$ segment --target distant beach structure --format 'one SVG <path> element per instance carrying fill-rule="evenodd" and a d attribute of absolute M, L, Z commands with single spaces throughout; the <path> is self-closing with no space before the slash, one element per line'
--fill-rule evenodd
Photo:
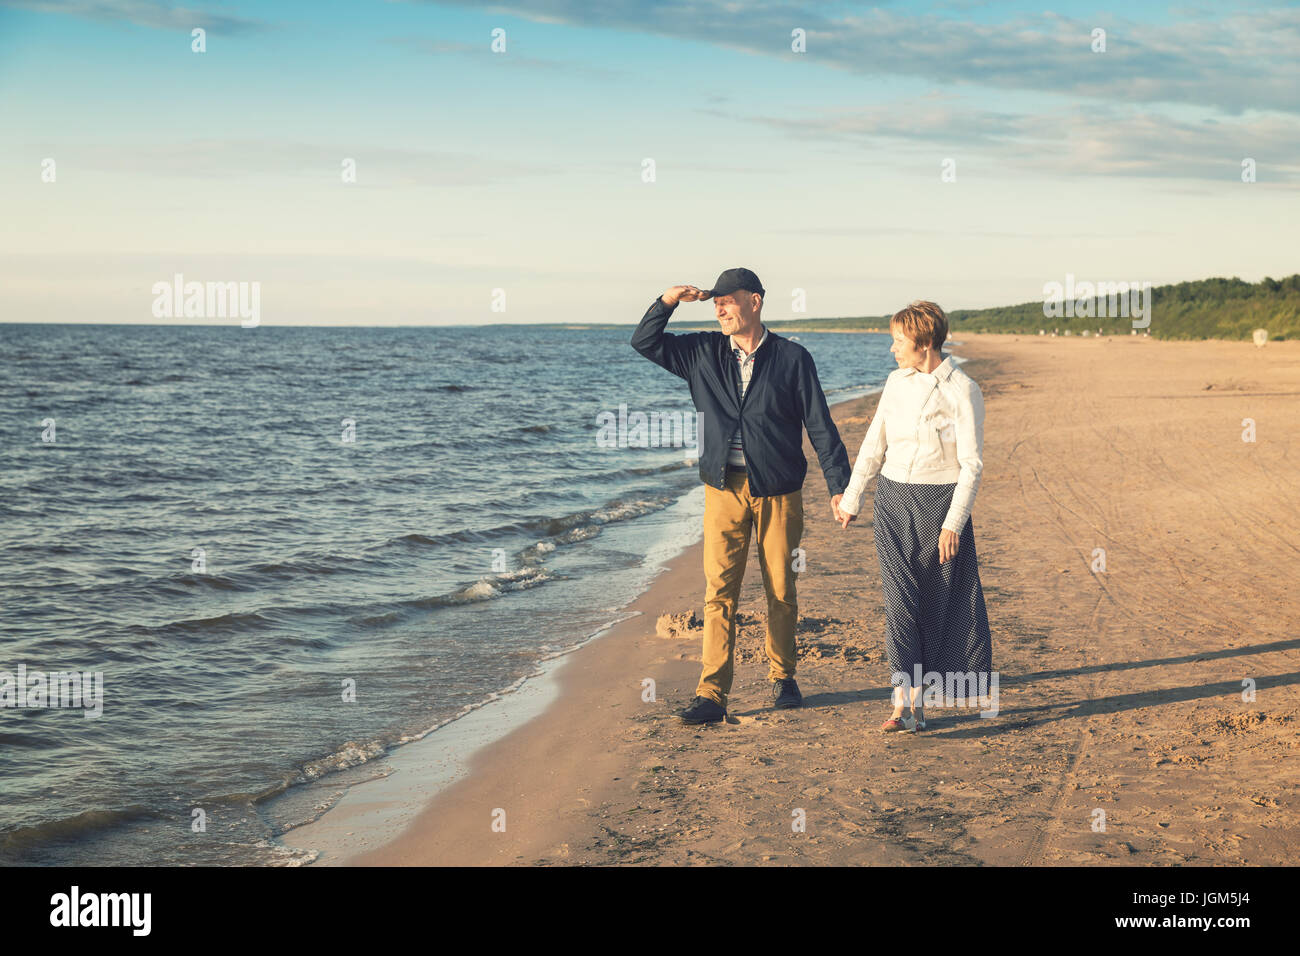
<path fill-rule="evenodd" d="M 1252 334 L 1254 344 L 1258 347 L 1262 347 L 1266 345 L 1269 337 L 1266 329 L 1255 329 Z"/>

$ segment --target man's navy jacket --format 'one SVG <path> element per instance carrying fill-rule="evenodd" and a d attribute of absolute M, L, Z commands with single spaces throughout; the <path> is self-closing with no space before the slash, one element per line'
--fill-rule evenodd
<path fill-rule="evenodd" d="M 768 330 L 767 342 L 756 352 L 750 381 L 742 399 L 740 395 L 740 373 L 728 336 L 716 331 L 681 334 L 665 333 L 665 327 L 674 309 L 657 298 L 637 327 L 630 343 L 637 352 L 688 382 L 695 407 L 701 414 L 699 470 L 702 481 L 718 489 L 725 488 L 725 471 L 731 438 L 739 421 L 751 495 L 758 496 L 784 495 L 802 489 L 808 464 L 803 450 L 802 431 L 806 428 L 819 460 L 831 497 L 844 493 L 852 474 L 848 455 L 828 409 L 812 357 L 804 347 Z"/>

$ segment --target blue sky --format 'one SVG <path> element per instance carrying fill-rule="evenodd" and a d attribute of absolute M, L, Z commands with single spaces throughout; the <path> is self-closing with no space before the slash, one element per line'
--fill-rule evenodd
<path fill-rule="evenodd" d="M 915 298 L 932 298 L 951 309 L 1029 301 L 1070 272 L 1080 279 L 1164 282 L 1231 274 L 1250 279 L 1300 272 L 1300 11 L 1292 4 L 1057 4 L 878 4 L 535 2 L 476 5 L 413 2 L 164 4 L 146 0 L 0 1 L 0 321 L 154 322 L 152 285 L 160 281 L 259 282 L 263 324 L 410 324 L 637 320 L 655 294 L 675 283 L 709 284 L 723 268 L 746 264 L 765 280 L 767 318 L 888 313 Z M 191 28 L 206 29 L 206 53 L 191 52 Z M 807 31 L 807 53 L 791 52 L 793 29 Z M 1093 28 L 1106 29 L 1107 52 L 1091 51 Z M 1241 161 L 1256 160 L 1257 182 L 1241 182 Z M 357 182 L 342 182 L 343 159 L 356 160 Z M 505 30 L 506 52 L 491 52 L 492 30 Z M 807 313 L 793 312 L 794 290 L 803 290 Z M 44 161 L 54 160 L 55 181 L 41 181 Z M 642 181 L 644 160 L 654 160 L 655 181 Z M 940 179 L 947 159 L 955 162 L 955 182 Z"/>

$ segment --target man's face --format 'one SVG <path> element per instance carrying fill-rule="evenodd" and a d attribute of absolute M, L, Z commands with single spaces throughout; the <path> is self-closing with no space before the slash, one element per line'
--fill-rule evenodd
<path fill-rule="evenodd" d="M 761 296 L 740 289 L 733 293 L 717 297 L 713 300 L 715 305 L 715 313 L 723 334 L 732 335 L 752 327 L 757 324 L 761 308 Z"/>

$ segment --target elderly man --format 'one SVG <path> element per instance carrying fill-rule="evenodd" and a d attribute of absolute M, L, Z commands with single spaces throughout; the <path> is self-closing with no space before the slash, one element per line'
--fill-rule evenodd
<path fill-rule="evenodd" d="M 775 707 L 801 707 L 802 697 L 795 680 L 795 635 L 797 604 L 794 564 L 803 529 L 802 486 L 808 469 L 801 438 L 806 427 L 828 486 L 833 518 L 840 520 L 839 502 L 852 474 L 847 453 L 828 409 L 812 357 L 804 347 L 766 329 L 760 320 L 765 291 L 754 272 L 738 267 L 722 273 L 710 291 L 683 284 L 670 288 L 650 306 L 631 339 L 636 351 L 689 383 L 695 407 L 702 415 L 699 470 L 706 487 L 703 540 L 706 581 L 702 674 L 692 703 L 679 715 L 687 724 L 724 721 L 734 674 L 735 615 L 752 532 L 757 529 L 758 554 L 767 600 L 766 649 Z M 673 335 L 664 329 L 678 303 L 712 299 L 721 331 Z"/>

